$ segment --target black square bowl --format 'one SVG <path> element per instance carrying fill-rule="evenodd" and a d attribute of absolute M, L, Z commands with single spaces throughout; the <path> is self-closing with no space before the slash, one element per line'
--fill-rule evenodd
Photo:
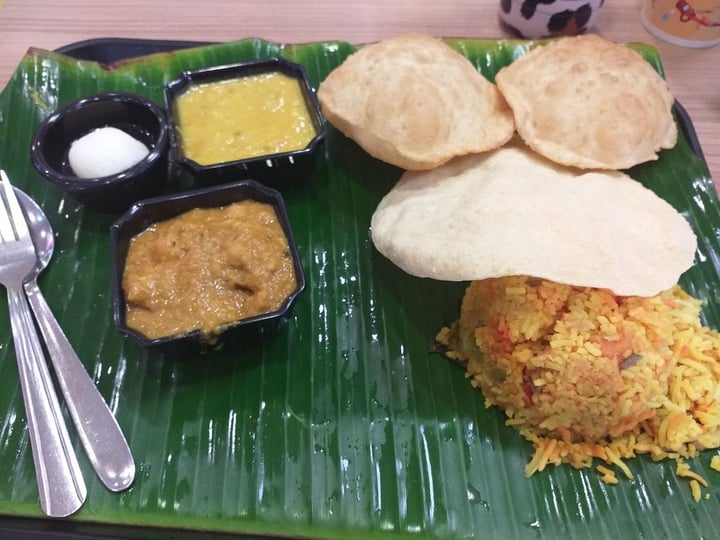
<path fill-rule="evenodd" d="M 163 192 L 168 180 L 168 154 L 169 132 L 165 111 L 151 100 L 137 94 L 117 92 L 108 92 L 85 97 L 63 106 L 46 118 L 35 131 L 30 151 L 33 166 L 44 179 L 68 193 L 86 207 L 103 212 L 122 213 L 135 201 L 157 195 Z M 78 178 L 69 165 L 68 154 L 71 144 L 79 138 L 94 130 L 106 126 L 117 127 L 144 143 L 151 150 L 143 160 L 126 170 L 112 175 L 94 178 Z"/>
<path fill-rule="evenodd" d="M 139 201 L 113 223 L 110 230 L 111 237 L 113 313 L 115 325 L 119 332 L 135 339 L 142 347 L 157 349 L 169 354 L 180 355 L 209 351 L 235 345 L 249 339 L 261 339 L 272 336 L 289 318 L 294 304 L 305 288 L 304 272 L 283 199 L 278 191 L 250 179 L 237 182 Z M 126 302 L 122 286 L 122 279 L 131 239 L 154 223 L 170 219 L 195 208 L 217 208 L 248 199 L 270 204 L 274 208 L 288 241 L 297 283 L 295 290 L 288 296 L 279 309 L 236 321 L 223 326 L 210 341 L 197 330 L 177 335 L 151 339 L 126 325 Z"/>
<path fill-rule="evenodd" d="M 245 178 L 251 178 L 277 189 L 281 189 L 296 182 L 309 174 L 312 170 L 318 150 L 326 137 L 326 124 L 315 94 L 309 83 L 303 66 L 280 58 L 220 66 L 194 71 L 186 71 L 166 86 L 165 93 L 166 105 L 170 126 L 170 149 L 171 175 L 180 178 L 190 178 L 202 185 L 214 185 Z M 299 81 L 307 109 L 311 117 L 316 135 L 305 148 L 294 151 L 270 154 L 246 159 L 202 165 L 184 155 L 182 145 L 182 126 L 180 126 L 176 108 L 176 100 L 193 86 L 241 78 L 270 72 L 280 72 Z M 238 118 L 238 124 L 242 123 L 242 118 Z"/>

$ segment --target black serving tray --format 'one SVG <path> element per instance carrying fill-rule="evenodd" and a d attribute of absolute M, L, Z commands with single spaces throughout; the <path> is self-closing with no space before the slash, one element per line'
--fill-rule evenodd
<path fill-rule="evenodd" d="M 104 64 L 112 64 L 124 60 L 144 55 L 178 50 L 215 44 L 215 42 L 160 40 L 109 37 L 85 40 L 68 44 L 57 49 L 56 52 L 81 60 L 95 61 Z"/>

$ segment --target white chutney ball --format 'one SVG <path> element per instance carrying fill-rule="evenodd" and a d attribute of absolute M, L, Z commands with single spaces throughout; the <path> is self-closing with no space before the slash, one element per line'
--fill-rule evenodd
<path fill-rule="evenodd" d="M 68 161 L 75 175 L 81 178 L 99 178 L 118 174 L 130 168 L 144 159 L 149 153 L 149 149 L 140 141 L 118 128 L 107 126 L 95 130 L 79 138 L 71 144 L 68 155 Z"/>

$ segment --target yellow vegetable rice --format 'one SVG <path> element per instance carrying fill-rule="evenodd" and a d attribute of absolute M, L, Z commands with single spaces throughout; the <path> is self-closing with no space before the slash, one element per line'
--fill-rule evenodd
<path fill-rule="evenodd" d="M 482 391 L 488 406 L 497 406 L 505 411 L 508 423 L 534 444 L 534 454 L 524 471 L 529 476 L 551 464 L 568 463 L 576 468 L 591 467 L 594 457 L 620 470 L 628 479 L 633 477 L 624 460 L 647 453 L 655 460 L 670 458 L 678 461 L 678 474 L 690 478 L 695 496 L 705 480 L 680 464 L 683 458 L 696 457 L 701 450 L 720 447 L 720 335 L 700 322 L 701 303 L 676 286 L 653 297 L 616 296 L 610 290 L 574 287 L 522 275 L 471 282 L 464 296 L 460 319 L 438 333 L 438 341 L 448 347 L 448 356 L 465 364 L 471 383 Z M 597 469 L 606 481 L 613 482 L 614 475 L 605 467 Z"/>

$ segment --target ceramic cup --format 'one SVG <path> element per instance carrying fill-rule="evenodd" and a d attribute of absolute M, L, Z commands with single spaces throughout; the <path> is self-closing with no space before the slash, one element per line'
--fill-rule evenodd
<path fill-rule="evenodd" d="M 501 19 L 504 23 L 523 37 L 529 39 L 536 39 L 563 36 L 571 36 L 586 33 L 594 24 L 605 0 L 501 0 L 499 14 Z"/>
<path fill-rule="evenodd" d="M 641 20 L 648 31 L 659 38 L 676 45 L 695 48 L 709 47 L 720 43 L 720 0 L 644 0 L 641 12 Z"/>

